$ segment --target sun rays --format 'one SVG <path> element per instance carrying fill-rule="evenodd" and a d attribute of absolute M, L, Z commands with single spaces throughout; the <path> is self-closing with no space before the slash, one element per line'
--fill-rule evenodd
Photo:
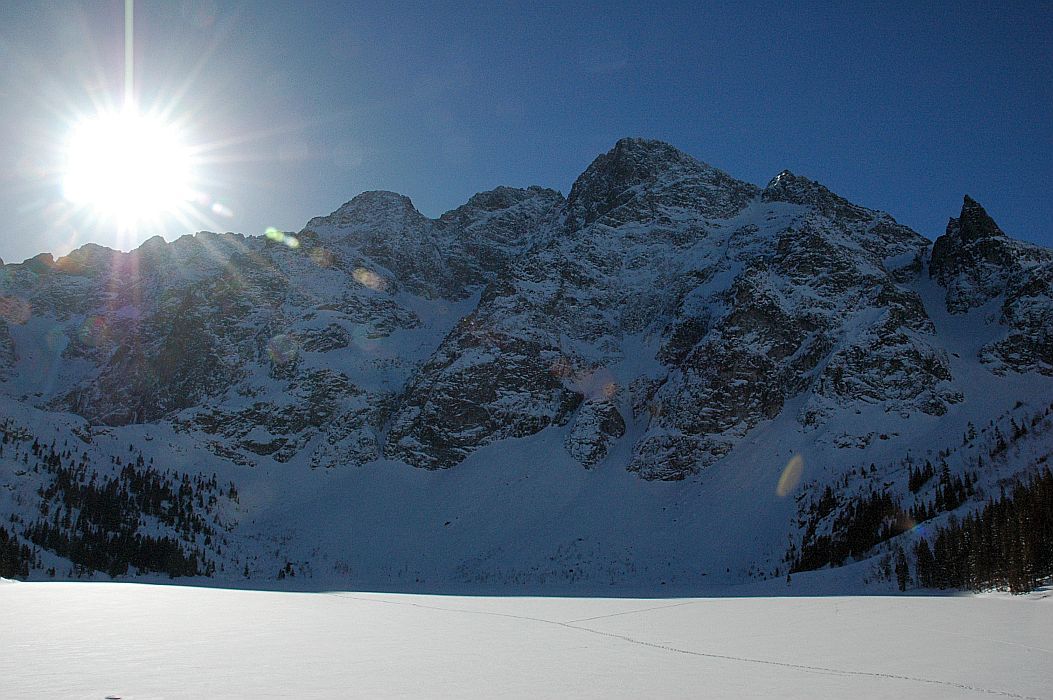
<path fill-rule="evenodd" d="M 238 213 L 225 194 L 233 183 L 225 182 L 223 165 L 238 162 L 259 162 L 258 135 L 243 132 L 235 142 L 215 135 L 217 125 L 209 120 L 216 107 L 191 98 L 202 91 L 191 89 L 209 69 L 207 64 L 225 34 L 216 30 L 209 49 L 200 52 L 191 69 L 173 67 L 168 73 L 132 69 L 135 57 L 151 53 L 147 40 L 133 44 L 132 2 L 125 2 L 123 82 L 106 58 L 113 50 L 99 35 L 83 30 L 69 50 L 81 63 L 73 80 L 42 72 L 27 51 L 9 55 L 16 67 L 41 85 L 37 94 L 41 110 L 51 116 L 36 133 L 27 135 L 37 145 L 40 194 L 26 192 L 25 209 L 39 211 L 52 233 L 62 232 L 63 244 L 52 248 L 58 257 L 90 241 L 129 251 L 155 235 L 168 239 L 199 230 L 227 230 Z"/>

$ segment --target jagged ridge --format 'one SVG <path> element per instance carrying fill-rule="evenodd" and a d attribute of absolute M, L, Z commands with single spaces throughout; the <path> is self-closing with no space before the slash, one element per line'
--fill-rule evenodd
<path fill-rule="evenodd" d="M 628 468 L 648 478 L 680 479 L 722 457 L 755 426 L 780 414 L 789 399 L 805 396 L 799 421 L 812 430 L 849 404 L 861 401 L 892 411 L 942 414 L 962 397 L 912 282 L 924 263 L 928 241 L 885 214 L 852 204 L 813 181 L 784 170 L 761 191 L 662 142 L 625 138 L 590 164 L 566 197 L 546 188 L 496 188 L 433 220 L 422 216 L 405 195 L 365 192 L 296 233 L 297 248 L 261 238 L 201 233 L 169 244 L 154 238 L 127 255 L 90 244 L 56 261 L 47 255 L 4 268 L 4 320 L 0 325 L 0 372 L 10 376 L 21 360 L 19 329 L 53 317 L 54 375 L 33 403 L 114 425 L 165 420 L 209 436 L 220 453 L 249 464 L 262 454 L 285 462 L 306 451 L 315 466 L 364 463 L 383 454 L 421 467 L 451 467 L 483 444 L 570 423 L 566 447 L 588 468 L 602 462 L 616 441 L 632 439 Z M 961 214 L 932 247 L 929 274 L 947 289 L 948 310 L 959 313 L 1001 295 L 1008 336 L 985 347 L 982 357 L 997 370 L 1050 372 L 1049 251 L 1008 239 L 978 203 L 967 197 Z"/>

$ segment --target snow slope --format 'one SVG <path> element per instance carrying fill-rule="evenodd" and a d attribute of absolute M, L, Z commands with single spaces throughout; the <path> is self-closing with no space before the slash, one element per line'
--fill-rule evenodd
<path fill-rule="evenodd" d="M 309 594 L 254 592 L 131 584 L 21 583 L 0 586 L 0 676 L 5 697 L 91 698 L 256 697 L 694 697 L 931 698 L 970 697 L 1053 698 L 1053 598 L 1047 592 L 1030 596 L 765 598 L 759 597 L 639 599 L 553 598 L 478 598 L 335 592 Z"/>

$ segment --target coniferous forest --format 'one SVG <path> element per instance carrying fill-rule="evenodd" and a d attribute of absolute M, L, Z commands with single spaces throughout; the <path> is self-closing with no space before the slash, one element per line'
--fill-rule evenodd
<path fill-rule="evenodd" d="M 921 587 L 970 589 L 1005 588 L 1016 593 L 1032 591 L 1046 578 L 1053 576 L 1053 472 L 1048 468 L 988 504 L 981 510 L 951 521 L 946 527 L 940 527 L 931 537 L 919 539 L 915 546 L 916 582 Z"/>
<path fill-rule="evenodd" d="M 828 485 L 818 500 L 808 509 L 807 528 L 800 548 L 792 547 L 787 557 L 790 573 L 817 569 L 827 565 L 841 566 L 850 558 L 860 558 L 880 543 L 885 542 L 909 530 L 917 524 L 931 519 L 942 513 L 954 510 L 975 494 L 976 473 L 967 473 L 963 476 L 953 475 L 944 464 L 933 488 L 933 497 L 904 509 L 900 500 L 883 489 L 875 489 L 841 503 Z M 911 492 L 916 492 L 935 475 L 936 469 L 927 461 L 926 465 L 916 470 L 911 466 L 909 474 Z M 834 517 L 828 534 L 817 534 L 818 526 L 832 513 Z"/>
<path fill-rule="evenodd" d="M 70 449 L 44 445 L 40 440 L 6 422 L 1 426 L 0 457 L 6 456 L 23 465 L 23 473 L 33 472 L 45 478 L 38 490 L 38 516 L 30 522 L 13 514 L 11 524 L 21 524 L 21 538 L 70 561 L 75 567 L 65 574 L 73 577 L 100 571 L 114 577 L 128 573 L 132 566 L 139 573 L 155 572 L 175 576 L 213 575 L 216 567 L 207 552 L 221 550 L 223 535 L 217 529 L 216 517 L 209 517 L 221 497 L 236 502 L 238 493 L 233 483 L 221 488 L 216 478 L 157 469 L 130 445 L 127 462 L 114 455 L 107 470 L 98 470 L 85 452 L 78 456 Z M 30 568 L 40 568 L 40 555 L 6 529 L 0 528 L 0 576 L 26 578 Z"/>
<path fill-rule="evenodd" d="M 940 450 L 935 465 L 929 460 L 917 465 L 909 456 L 902 461 L 900 473 L 905 475 L 907 507 L 897 492 L 897 484 L 881 479 L 875 465 L 853 468 L 833 488 L 829 484 L 810 499 L 803 494 L 799 500 L 800 542 L 792 542 L 784 558 L 791 574 L 864 559 L 884 547 L 887 553 L 880 566 L 886 580 L 894 576 L 901 591 L 911 587 L 972 590 L 998 588 L 1017 593 L 1031 591 L 1053 575 L 1053 476 L 1048 465 L 1049 451 L 1039 456 L 1030 476 L 998 486 L 998 496 L 977 489 L 981 473 L 1019 441 L 1029 439 L 1033 430 L 1043 430 L 1041 441 L 1048 432 L 1052 405 L 1023 422 L 1010 417 L 1004 426 L 993 424 L 979 432 L 970 424 L 961 444 L 975 453 L 974 468 L 953 473 L 947 463 L 952 450 Z M 907 533 L 912 541 L 908 546 L 894 539 Z M 971 502 L 977 505 L 963 514 L 956 511 Z"/>
<path fill-rule="evenodd" d="M 1053 474 L 1048 467 L 988 503 L 981 509 L 958 518 L 952 515 L 948 522 L 920 535 L 912 548 L 915 564 L 915 575 L 911 577 L 908 563 L 899 544 L 896 549 L 896 576 L 903 591 L 912 584 L 925 588 L 976 590 L 999 588 L 1018 593 L 1033 590 L 1053 574 Z M 842 565 L 850 558 L 861 558 L 876 546 L 906 532 L 914 523 L 927 521 L 960 501 L 940 499 L 943 507 L 911 508 L 918 521 L 886 492 L 873 492 L 868 497 L 852 500 L 837 513 L 830 534 L 816 535 L 814 526 L 833 511 L 832 496 L 819 500 L 823 507 L 814 511 L 809 534 L 800 548 L 792 547 L 788 553 L 790 573 Z"/>
<path fill-rule="evenodd" d="M 4 528 L 0 526 L 0 577 L 11 578 L 26 578 L 29 574 L 30 565 L 34 560 L 33 552 L 27 545 L 21 544 Z"/>

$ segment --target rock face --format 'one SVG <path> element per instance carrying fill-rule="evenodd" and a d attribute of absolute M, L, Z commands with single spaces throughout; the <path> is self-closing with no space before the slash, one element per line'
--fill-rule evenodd
<path fill-rule="evenodd" d="M 575 182 L 568 198 L 568 228 L 575 230 L 598 223 L 614 225 L 647 219 L 658 207 L 670 215 L 680 207 L 689 212 L 701 212 L 713 218 L 728 218 L 742 209 L 758 193 L 755 186 L 735 180 L 722 171 L 703 164 L 665 143 L 640 139 L 621 139 L 611 151 L 598 157 Z"/>
<path fill-rule="evenodd" d="M 0 269 L 0 391 L 43 409 L 73 411 L 95 423 L 113 425 L 165 421 L 241 465 L 270 460 L 328 468 L 364 464 L 382 457 L 429 469 L 453 467 L 474 451 L 496 441 L 560 429 L 563 448 L 585 468 L 626 468 L 646 479 L 679 480 L 698 472 L 735 449 L 752 430 L 789 410 L 804 432 L 820 430 L 839 414 L 869 410 L 938 417 L 963 398 L 943 344 L 921 296 L 923 269 L 945 290 L 947 310 L 960 315 L 999 299 L 1002 336 L 980 351 L 992 372 L 1053 372 L 1053 254 L 1009 238 L 971 198 L 934 245 L 890 216 L 849 202 L 815 181 L 784 171 L 761 190 L 658 141 L 624 138 L 580 175 L 566 198 L 551 189 L 498 187 L 433 220 L 419 213 L 408 198 L 391 192 L 365 192 L 294 234 L 253 237 L 202 232 L 170 243 L 154 238 L 129 254 L 88 245 L 57 261 L 46 255 Z"/>
<path fill-rule="evenodd" d="M 16 363 L 18 359 L 10 332 L 6 320 L 0 320 L 0 379 L 6 379 L 11 369 Z"/>
<path fill-rule="evenodd" d="M 728 233 L 709 223 L 707 233 L 721 257 L 710 255 L 704 267 L 678 285 L 683 290 L 670 306 L 675 310 L 666 321 L 665 344 L 659 356 L 667 373 L 650 400 L 647 433 L 635 447 L 631 466 L 647 478 L 679 479 L 725 455 L 753 427 L 778 415 L 790 397 L 808 395 L 801 421 L 814 427 L 845 403 L 861 400 L 884 404 L 887 408 L 939 412 L 957 396 L 937 387 L 950 377 L 945 358 L 930 342 L 933 330 L 916 295 L 898 284 L 903 272 L 894 263 L 919 258 L 928 242 L 885 215 L 851 205 L 815 182 L 784 172 L 771 182 Z M 927 364 L 914 362 L 916 356 L 930 360 Z"/>
<path fill-rule="evenodd" d="M 594 466 L 608 454 L 611 442 L 624 436 L 626 428 L 625 422 L 616 404 L 611 400 L 612 396 L 584 402 L 574 419 L 573 426 L 564 443 L 566 450 L 586 468 Z"/>
<path fill-rule="evenodd" d="M 947 288 L 947 308 L 953 313 L 960 313 L 984 303 L 1003 292 L 1019 252 L 1017 242 L 1010 241 L 982 207 L 966 195 L 959 218 L 951 218 L 945 234 L 937 239 L 933 246 L 930 264 L 930 275 Z"/>
<path fill-rule="evenodd" d="M 1008 238 L 979 203 L 965 195 L 960 217 L 949 220 L 946 233 L 933 244 L 930 265 L 930 275 L 947 289 L 946 304 L 949 312 L 959 314 L 997 299 L 1001 300 L 1001 321 L 1008 329 L 1004 337 L 981 349 L 981 359 L 996 371 L 1037 371 L 1050 376 L 1053 372 L 1053 295 L 1050 290 L 1053 279 L 1053 251 Z"/>

